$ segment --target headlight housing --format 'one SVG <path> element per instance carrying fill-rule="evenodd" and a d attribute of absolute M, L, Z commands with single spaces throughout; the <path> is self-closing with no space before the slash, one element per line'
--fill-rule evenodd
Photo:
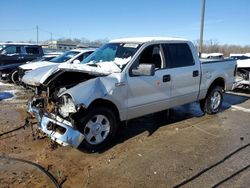
<path fill-rule="evenodd" d="M 66 95 L 62 95 L 59 99 L 59 104 L 58 111 L 60 115 L 64 118 L 68 117 L 69 115 L 69 114 L 77 112 L 75 105 L 72 98 L 69 95 L 65 94 Z"/>

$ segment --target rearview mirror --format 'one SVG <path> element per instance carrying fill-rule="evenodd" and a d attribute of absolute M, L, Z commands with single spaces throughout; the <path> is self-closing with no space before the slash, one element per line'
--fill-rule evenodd
<path fill-rule="evenodd" d="M 132 75 L 135 76 L 154 76 L 155 72 L 155 65 L 153 64 L 139 64 L 139 66 L 135 68 L 132 69 Z"/>
<path fill-rule="evenodd" d="M 73 62 L 73 64 L 79 64 L 81 62 L 77 59 L 76 58 Z"/>

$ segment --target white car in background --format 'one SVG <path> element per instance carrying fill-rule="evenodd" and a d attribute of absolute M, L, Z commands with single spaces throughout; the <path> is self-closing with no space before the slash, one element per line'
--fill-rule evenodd
<path fill-rule="evenodd" d="M 236 81 L 235 88 L 241 88 L 245 89 L 250 88 L 250 53 L 245 53 L 247 54 L 230 54 L 230 58 L 235 59 L 237 63 L 237 76 Z"/>
<path fill-rule="evenodd" d="M 58 55 L 62 55 L 64 53 L 62 52 L 51 52 L 53 53 L 48 53 L 44 55 L 43 56 L 38 58 L 31 61 L 27 61 L 26 63 L 31 63 L 45 61 L 49 61 L 54 58 L 60 56 Z"/>
<path fill-rule="evenodd" d="M 79 63 L 88 56 L 96 50 L 93 48 L 86 48 L 84 49 L 74 49 L 66 52 L 56 57 L 55 57 L 48 61 L 41 61 L 30 63 L 25 64 L 21 66 L 19 66 L 18 70 L 18 74 L 19 80 L 21 80 L 25 73 L 26 73 L 32 70 L 43 67 L 48 67 L 48 70 L 52 67 L 62 63 L 69 64 L 77 64 Z"/>
<path fill-rule="evenodd" d="M 224 59 L 224 54 L 222 53 L 202 53 L 201 56 L 201 58 L 208 59 Z"/>

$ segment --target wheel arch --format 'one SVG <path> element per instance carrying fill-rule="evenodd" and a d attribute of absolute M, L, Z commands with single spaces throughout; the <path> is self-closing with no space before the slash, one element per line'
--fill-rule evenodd
<path fill-rule="evenodd" d="M 225 79 L 221 77 L 216 78 L 212 83 L 211 83 L 209 87 L 206 96 L 214 87 L 218 86 L 222 88 L 224 92 L 226 86 L 225 83 Z"/>
<path fill-rule="evenodd" d="M 108 100 L 104 99 L 94 99 L 96 100 L 92 101 L 88 107 L 88 109 L 90 109 L 98 107 L 105 107 L 111 109 L 114 113 L 117 118 L 118 121 L 120 121 L 120 113 L 116 105 L 112 102 Z"/>

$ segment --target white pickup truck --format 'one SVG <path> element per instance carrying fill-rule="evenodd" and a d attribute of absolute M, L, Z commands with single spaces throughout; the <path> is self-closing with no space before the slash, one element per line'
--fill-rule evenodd
<path fill-rule="evenodd" d="M 207 61 L 202 63 L 198 58 L 196 50 L 191 42 L 183 39 L 169 38 L 145 37 L 147 38 L 130 38 L 113 40 L 103 46 L 86 58 L 79 64 L 63 64 L 49 72 L 37 69 L 29 73 L 23 77 L 23 82 L 36 88 L 36 92 L 34 96 L 28 103 L 28 111 L 35 116 L 38 122 L 38 128 L 48 135 L 59 144 L 77 147 L 81 144 L 85 149 L 91 151 L 100 149 L 110 142 L 115 135 L 120 121 L 121 122 L 195 101 L 200 101 L 201 109 L 208 114 L 213 114 L 219 112 L 223 98 L 223 92 L 227 90 L 231 90 L 235 80 L 236 70 L 236 64 L 235 60 Z"/>

